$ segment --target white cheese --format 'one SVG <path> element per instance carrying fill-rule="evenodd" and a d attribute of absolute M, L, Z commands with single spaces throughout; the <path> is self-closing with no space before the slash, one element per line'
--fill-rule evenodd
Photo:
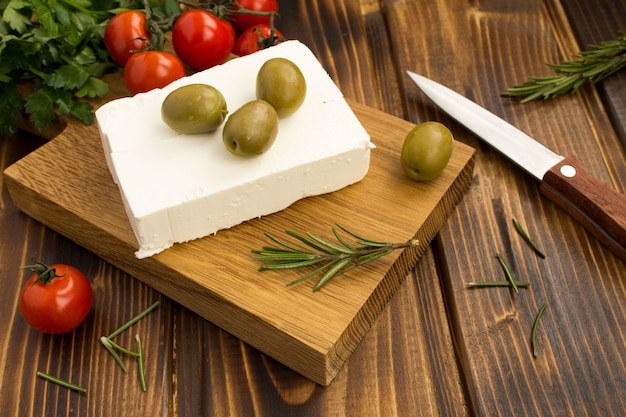
<path fill-rule="evenodd" d="M 276 46 L 181 79 L 164 88 L 109 102 L 96 111 L 97 119 L 107 163 L 114 181 L 118 184 L 128 217 L 139 246 L 136 256 L 142 258 L 154 255 L 178 243 L 204 237 L 248 220 L 280 211 L 301 198 L 335 191 L 361 180 L 368 173 L 371 145 L 369 136 L 344 99 L 342 94 L 310 50 L 299 41 L 288 41 Z M 222 91 L 231 113 L 248 101 L 255 99 L 255 83 L 257 71 L 266 60 L 273 57 L 284 57 L 293 61 L 303 72 L 308 87 L 305 102 L 296 113 L 279 121 L 279 133 L 272 148 L 264 154 L 253 158 L 239 158 L 226 150 L 221 140 L 222 128 L 211 134 L 179 135 L 164 124 L 160 116 L 161 103 L 168 93 L 180 86 L 193 83 L 206 83 Z"/>

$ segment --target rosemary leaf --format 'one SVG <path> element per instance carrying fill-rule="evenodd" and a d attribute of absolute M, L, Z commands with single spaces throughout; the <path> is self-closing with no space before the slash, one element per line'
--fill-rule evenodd
<path fill-rule="evenodd" d="M 287 252 L 280 250 L 274 251 L 270 249 L 272 248 L 268 248 L 264 251 L 252 252 L 257 254 L 256 260 L 264 261 L 269 260 L 281 262 L 280 261 L 292 262 L 295 261 L 304 261 L 315 260 L 319 259 L 319 256 L 312 254 L 306 254 L 294 252 Z"/>
<path fill-rule="evenodd" d="M 389 250 L 383 250 L 364 255 L 361 256 L 356 260 L 357 264 L 355 266 L 363 265 L 364 264 L 372 261 L 389 254 L 394 250 L 390 249 L 387 249 Z"/>
<path fill-rule="evenodd" d="M 479 281 L 469 282 L 466 284 L 470 287 L 512 287 L 513 285 L 510 280 L 502 281 L 501 279 L 496 281 Z M 526 281 L 515 281 L 515 285 L 519 288 L 526 287 L 530 287 L 530 282 Z"/>
<path fill-rule="evenodd" d="M 542 77 L 531 77 L 523 84 L 512 87 L 501 93 L 502 96 L 519 97 L 524 97 L 521 102 L 526 103 L 541 98 L 545 99 L 554 98 L 565 93 L 577 91 L 585 82 L 594 84 L 608 77 L 626 66 L 626 35 L 621 32 L 616 40 L 606 41 L 589 46 L 589 50 L 579 52 L 574 60 L 565 61 L 559 64 L 545 64 L 554 71 L 557 75 Z"/>
<path fill-rule="evenodd" d="M 498 254 L 496 254 L 496 257 L 501 265 L 504 271 L 508 281 L 510 282 L 515 292 L 515 293 L 519 293 L 519 290 L 516 283 L 517 281 L 515 280 L 511 271 L 504 259 Z"/>
<path fill-rule="evenodd" d="M 261 266 L 258 270 L 273 270 L 288 269 L 299 268 L 314 265 L 325 261 L 323 258 L 308 260 L 288 262 L 278 262 L 274 259 L 268 259 L 254 258 L 257 260 L 268 260 L 272 261 Z"/>
<path fill-rule="evenodd" d="M 386 246 L 389 244 L 385 242 L 383 242 L 370 240 L 360 236 L 343 226 L 339 224 L 337 224 L 337 228 L 338 227 L 348 234 L 355 238 L 358 244 L 365 246 L 380 247 Z"/>
<path fill-rule="evenodd" d="M 138 370 L 140 379 L 140 383 L 143 391 L 145 392 L 147 391 L 147 387 L 145 375 L 144 360 L 142 344 L 139 335 L 136 335 L 137 348 L 138 364 Z"/>
<path fill-rule="evenodd" d="M 332 228 L 333 233 L 335 237 L 341 244 L 347 248 L 354 250 L 355 248 L 346 241 L 341 235 L 336 228 Z"/>
<path fill-rule="evenodd" d="M 350 246 L 346 247 L 347 246 L 337 245 L 331 242 L 321 238 L 314 234 L 308 231 L 307 235 L 314 240 L 322 245 L 326 246 L 331 250 L 341 253 L 350 254 L 356 254 L 359 252 L 358 249 L 351 248 Z"/>
<path fill-rule="evenodd" d="M 38 371 L 36 375 L 46 380 L 75 391 L 85 393 L 87 392 L 86 389 L 82 387 L 67 381 L 59 378 L 40 371 Z"/>
<path fill-rule="evenodd" d="M 100 338 L 101 342 L 113 357 L 125 374 L 127 371 L 127 369 L 123 361 L 119 355 L 115 350 L 112 345 L 110 339 L 104 336 Z"/>
<path fill-rule="evenodd" d="M 132 319 L 123 325 L 107 337 L 108 339 L 112 339 L 127 329 L 147 315 L 159 305 L 159 302 L 157 301 L 150 306 Z"/>
<path fill-rule="evenodd" d="M 117 351 L 119 351 L 125 354 L 132 356 L 138 356 L 138 353 L 134 351 L 127 349 L 111 340 L 105 338 L 110 347 Z M 104 340 L 103 343 L 105 343 Z"/>
<path fill-rule="evenodd" d="M 531 247 L 541 258 L 545 258 L 545 254 L 535 243 L 529 236 L 525 230 L 522 226 L 517 220 L 516 218 L 512 218 L 513 222 L 516 229 L 519 233 L 524 239 Z"/>
<path fill-rule="evenodd" d="M 305 237 L 295 232 L 288 230 L 287 229 L 286 233 L 291 236 L 297 239 L 314 249 L 320 252 L 327 254 L 332 254 L 333 252 L 315 243 L 315 241 L 308 239 Z"/>
<path fill-rule="evenodd" d="M 536 331 L 540 319 L 547 307 L 547 303 L 541 307 L 536 316 L 532 327 L 531 334 L 531 346 L 534 358 L 535 357 L 537 357 L 536 344 Z"/>
<path fill-rule="evenodd" d="M 329 262 L 318 268 L 310 272 L 287 284 L 287 286 L 292 286 L 299 283 L 303 282 L 316 275 L 319 274 L 326 269 L 327 269 L 334 264 Z"/>
<path fill-rule="evenodd" d="M 322 277 L 314 287 L 312 291 L 317 291 L 332 278 L 340 272 L 351 260 L 350 258 L 345 258 L 337 261 Z"/>
<path fill-rule="evenodd" d="M 289 250 L 289 251 L 302 252 L 307 252 L 295 246 L 290 245 L 278 239 L 272 235 L 268 233 L 264 233 L 266 237 L 267 237 L 279 245 Z M 266 248 L 274 250 L 276 248 L 268 247 L 264 247 Z"/>

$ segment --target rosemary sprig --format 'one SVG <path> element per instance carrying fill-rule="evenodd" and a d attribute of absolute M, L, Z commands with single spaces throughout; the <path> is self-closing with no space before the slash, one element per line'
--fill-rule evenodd
<path fill-rule="evenodd" d="M 331 279 L 352 269 L 391 253 L 398 249 L 418 246 L 418 240 L 412 239 L 404 243 L 391 243 L 376 241 L 361 237 L 340 224 L 336 224 L 337 228 L 333 227 L 332 230 L 337 242 L 330 241 L 310 232 L 302 234 L 289 230 L 284 231 L 287 235 L 304 244 L 306 248 L 283 241 L 268 233 L 264 234 L 278 246 L 266 246 L 259 250 L 251 250 L 255 255 L 254 259 L 263 263 L 259 270 L 279 270 L 318 266 L 312 271 L 287 284 L 289 286 L 297 284 L 317 275 L 322 275 L 312 290 L 317 292 Z M 343 231 L 355 240 L 354 244 L 349 243 L 342 235 L 339 230 Z"/>
<path fill-rule="evenodd" d="M 574 60 L 565 61 L 560 64 L 545 64 L 557 73 L 553 76 L 531 77 L 523 84 L 508 88 L 502 95 L 514 97 L 526 97 L 520 102 L 525 103 L 541 98 L 545 99 L 554 98 L 568 92 L 574 92 L 587 81 L 594 84 L 602 80 L 626 66 L 626 34 L 621 33 L 616 40 L 606 41 L 589 46 L 589 50 L 579 52 Z"/>

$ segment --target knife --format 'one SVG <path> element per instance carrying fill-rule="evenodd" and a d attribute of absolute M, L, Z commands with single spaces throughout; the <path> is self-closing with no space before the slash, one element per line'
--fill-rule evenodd
<path fill-rule="evenodd" d="M 619 193 L 592 177 L 581 165 L 575 156 L 564 157 L 555 153 L 518 129 L 474 102 L 450 89 L 423 76 L 407 71 L 408 75 L 427 96 L 448 114 L 506 156 L 517 165 L 540 181 L 540 192 L 549 199 L 568 213 L 625 263 L 626 261 L 626 195 Z"/>

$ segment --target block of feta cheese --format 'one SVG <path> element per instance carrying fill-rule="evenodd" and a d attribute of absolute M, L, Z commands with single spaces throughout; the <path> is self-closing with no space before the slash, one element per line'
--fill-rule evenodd
<path fill-rule="evenodd" d="M 342 94 L 311 51 L 299 41 L 288 41 L 281 44 L 180 79 L 164 88 L 108 102 L 95 112 L 109 170 L 120 191 L 130 223 L 138 242 L 137 258 L 145 258 L 158 253 L 176 244 L 208 236 L 246 221 L 283 210 L 299 199 L 335 191 L 361 180 L 368 171 L 372 146 L 369 136 L 346 102 Z M 161 104 L 168 93 L 183 85 L 194 83 L 209 84 L 220 90 L 225 97 L 230 114 L 247 102 L 255 99 L 256 74 L 263 63 L 272 57 L 283 57 L 291 60 L 301 69 L 307 83 L 307 95 L 304 103 L 296 113 L 279 121 L 279 133 L 271 149 L 258 157 L 244 158 L 233 155 L 224 146 L 221 138 L 223 126 L 211 134 L 181 135 L 170 129 L 161 119 Z"/>

